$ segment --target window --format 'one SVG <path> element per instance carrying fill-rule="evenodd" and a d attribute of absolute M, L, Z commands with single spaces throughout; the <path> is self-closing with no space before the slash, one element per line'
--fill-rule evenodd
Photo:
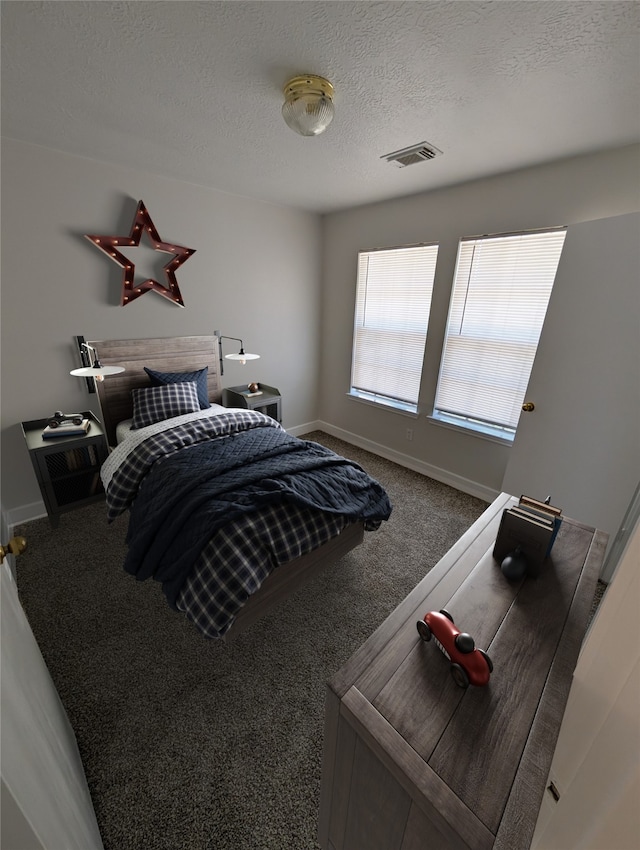
<path fill-rule="evenodd" d="M 359 252 L 358 258 L 356 303 L 351 381 L 351 395 L 412 412 L 417 412 L 417 407 L 438 248 L 437 244 Z"/>
<path fill-rule="evenodd" d="M 566 230 L 562 228 L 548 231 L 465 239 L 460 242 L 434 409 L 434 418 L 512 440 L 517 426 L 564 241 Z"/>

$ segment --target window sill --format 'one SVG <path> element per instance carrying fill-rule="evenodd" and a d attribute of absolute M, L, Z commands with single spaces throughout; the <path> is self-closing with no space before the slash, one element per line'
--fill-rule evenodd
<path fill-rule="evenodd" d="M 352 393 L 347 393 L 347 398 L 360 403 L 380 409 L 392 411 L 413 419 L 419 418 L 419 414 L 417 410 L 412 410 L 390 402 L 385 402 L 379 399 L 370 398 Z"/>
<path fill-rule="evenodd" d="M 492 433 L 489 427 L 484 428 L 480 426 L 475 427 L 470 424 L 465 425 L 453 422 L 437 416 L 431 415 L 427 415 L 427 419 L 433 424 L 444 428 L 499 444 L 510 448 L 513 444 L 513 437 L 502 436 L 496 433 Z"/>

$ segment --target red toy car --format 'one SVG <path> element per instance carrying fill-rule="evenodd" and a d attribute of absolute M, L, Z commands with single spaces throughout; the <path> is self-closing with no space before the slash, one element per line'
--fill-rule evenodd
<path fill-rule="evenodd" d="M 440 612 L 432 611 L 428 612 L 423 619 L 417 622 L 417 629 L 423 641 L 430 641 L 433 635 L 436 644 L 451 663 L 451 674 L 457 685 L 463 688 L 467 688 L 469 684 L 480 686 L 486 685 L 489 681 L 493 666 L 490 658 L 484 650 L 476 648 L 474 640 L 469 634 L 461 632 L 455 625 L 451 616 L 446 610 L 441 608 Z"/>

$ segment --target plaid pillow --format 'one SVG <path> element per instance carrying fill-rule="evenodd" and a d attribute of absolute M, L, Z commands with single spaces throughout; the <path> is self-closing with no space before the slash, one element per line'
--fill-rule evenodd
<path fill-rule="evenodd" d="M 181 382 L 164 386 L 132 389 L 133 405 L 133 421 L 131 427 L 132 431 L 179 415 L 200 411 L 197 389 L 195 382 Z"/>
<path fill-rule="evenodd" d="M 147 367 L 143 367 L 150 378 L 151 386 L 160 386 L 178 383 L 189 382 L 196 382 L 200 409 L 207 409 L 211 406 L 209 402 L 207 381 L 208 379 L 208 368 L 206 365 L 203 369 L 186 372 L 172 372 L 166 373 L 153 370 Z"/>

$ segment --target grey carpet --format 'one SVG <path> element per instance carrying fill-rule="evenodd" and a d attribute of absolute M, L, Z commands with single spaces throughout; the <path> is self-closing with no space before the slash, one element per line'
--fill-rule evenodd
<path fill-rule="evenodd" d="M 76 734 L 105 850 L 315 850 L 321 771 L 325 686 L 331 677 L 483 511 L 486 503 L 331 437 L 315 431 L 307 436 L 358 462 L 386 487 L 394 507 L 391 519 L 376 532 L 366 534 L 364 544 L 333 565 L 230 644 L 208 641 L 181 615 L 168 608 L 157 582 L 138 582 L 121 569 L 125 553 L 126 516 L 107 526 L 103 503 L 65 514 L 55 531 L 44 518 L 14 530 L 27 538 L 28 550 L 17 559 L 18 592 Z"/>

